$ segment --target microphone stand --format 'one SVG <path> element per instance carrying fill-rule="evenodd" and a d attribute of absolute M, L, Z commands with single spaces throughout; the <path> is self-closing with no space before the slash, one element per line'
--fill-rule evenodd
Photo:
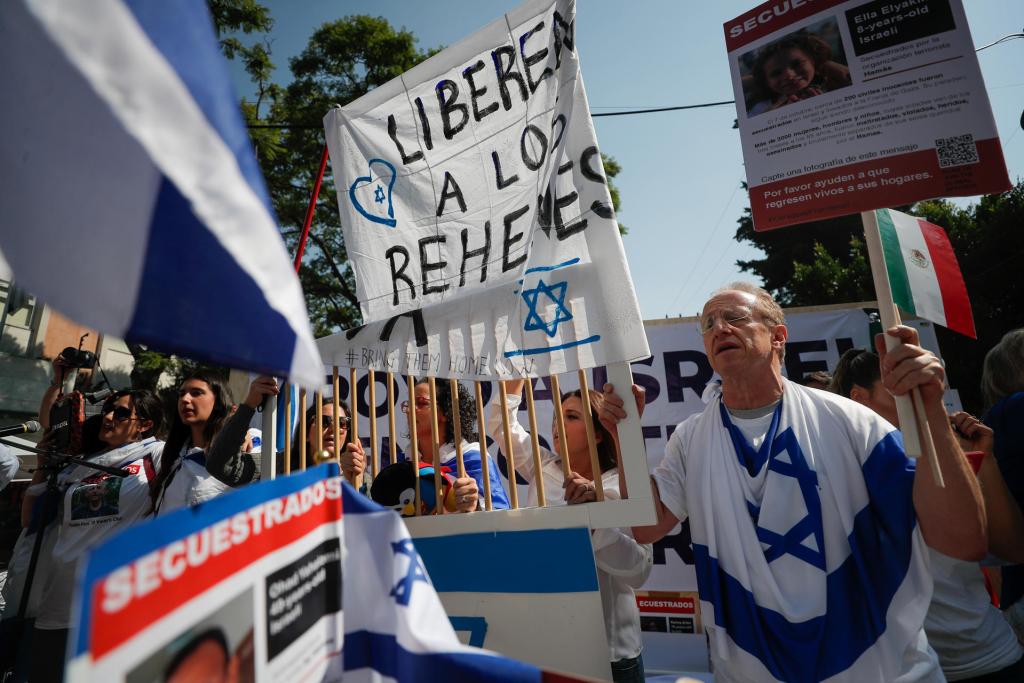
<path fill-rule="evenodd" d="M 0 443 L 48 457 L 52 462 L 37 467 L 47 471 L 46 489 L 39 499 L 39 517 L 35 532 L 33 547 L 20 598 L 18 610 L 15 616 L 17 626 L 13 631 L 9 642 L 4 645 L 9 648 L 5 654 L 8 661 L 4 662 L 3 682 L 11 681 L 14 676 L 20 644 L 26 630 L 25 621 L 37 566 L 46 529 L 52 520 L 50 516 L 57 508 L 57 498 L 59 494 L 58 477 L 67 465 L 79 465 L 119 477 L 130 477 L 130 472 L 126 470 L 93 463 L 82 457 L 27 446 L 0 438 Z"/>

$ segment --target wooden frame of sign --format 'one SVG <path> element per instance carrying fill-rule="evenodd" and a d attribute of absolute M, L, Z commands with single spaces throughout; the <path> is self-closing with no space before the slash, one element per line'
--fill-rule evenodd
<path fill-rule="evenodd" d="M 497 515 L 520 514 L 527 510 L 545 510 L 557 518 L 561 514 L 574 517 L 583 513 L 588 520 L 588 526 L 593 529 L 600 528 L 639 526 L 655 523 L 656 517 L 652 497 L 646 451 L 640 423 L 640 416 L 632 396 L 632 376 L 629 364 L 624 362 L 607 365 L 607 378 L 624 400 L 627 417 L 618 426 L 620 447 L 619 466 L 623 469 L 629 494 L 629 498 L 601 500 L 577 506 L 551 506 L 552 492 L 548 491 L 548 507 L 490 511 Z M 463 515 L 438 515 L 416 520 L 408 519 L 410 529 L 431 528 L 443 517 L 456 529 L 466 530 L 483 525 L 488 528 L 500 528 L 499 517 L 493 517 L 494 521 L 485 522 L 478 519 L 487 507 L 486 502 L 477 513 Z M 263 414 L 264 443 L 274 444 L 274 430 L 276 426 L 277 402 L 273 397 L 268 402 Z M 276 473 L 272 447 L 264 450 L 261 461 L 265 478 L 273 478 Z M 504 453 L 505 448 L 501 443 L 488 449 L 494 454 L 499 447 Z M 479 493 L 482 502 L 486 493 L 482 490 Z M 350 428 L 354 436 L 356 432 L 354 423 Z M 387 384 L 391 380 L 385 377 L 381 380 Z M 536 465 L 532 462 L 525 466 L 532 468 Z M 564 511 L 574 509 L 571 515 Z M 591 387 L 599 391 L 602 387 Z"/>

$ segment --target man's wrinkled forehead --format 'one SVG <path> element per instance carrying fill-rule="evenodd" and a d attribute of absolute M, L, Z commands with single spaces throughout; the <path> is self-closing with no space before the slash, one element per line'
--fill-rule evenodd
<path fill-rule="evenodd" d="M 705 304 L 702 310 L 702 314 L 718 308 L 725 307 L 732 305 L 746 305 L 752 309 L 756 309 L 757 297 L 751 293 L 738 290 L 724 290 L 713 295 Z"/>

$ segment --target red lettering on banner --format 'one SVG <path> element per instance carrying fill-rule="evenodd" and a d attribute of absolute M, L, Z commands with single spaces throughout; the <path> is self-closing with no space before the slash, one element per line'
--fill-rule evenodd
<path fill-rule="evenodd" d="M 95 661 L 185 603 L 267 555 L 328 523 L 337 522 L 342 516 L 340 479 L 327 479 L 283 499 L 274 499 L 202 529 L 115 570 L 92 586 L 90 650 Z"/>

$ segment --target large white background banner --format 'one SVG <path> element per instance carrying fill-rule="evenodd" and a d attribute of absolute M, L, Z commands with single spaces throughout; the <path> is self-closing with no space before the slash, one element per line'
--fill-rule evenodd
<path fill-rule="evenodd" d="M 547 374 L 645 357 L 648 349 L 604 174 L 575 49 L 575 3 L 568 0 L 534 0 L 353 103 L 329 112 L 324 121 L 347 248 L 354 267 L 365 326 L 319 341 L 325 361 L 344 366 L 467 378 Z"/>

